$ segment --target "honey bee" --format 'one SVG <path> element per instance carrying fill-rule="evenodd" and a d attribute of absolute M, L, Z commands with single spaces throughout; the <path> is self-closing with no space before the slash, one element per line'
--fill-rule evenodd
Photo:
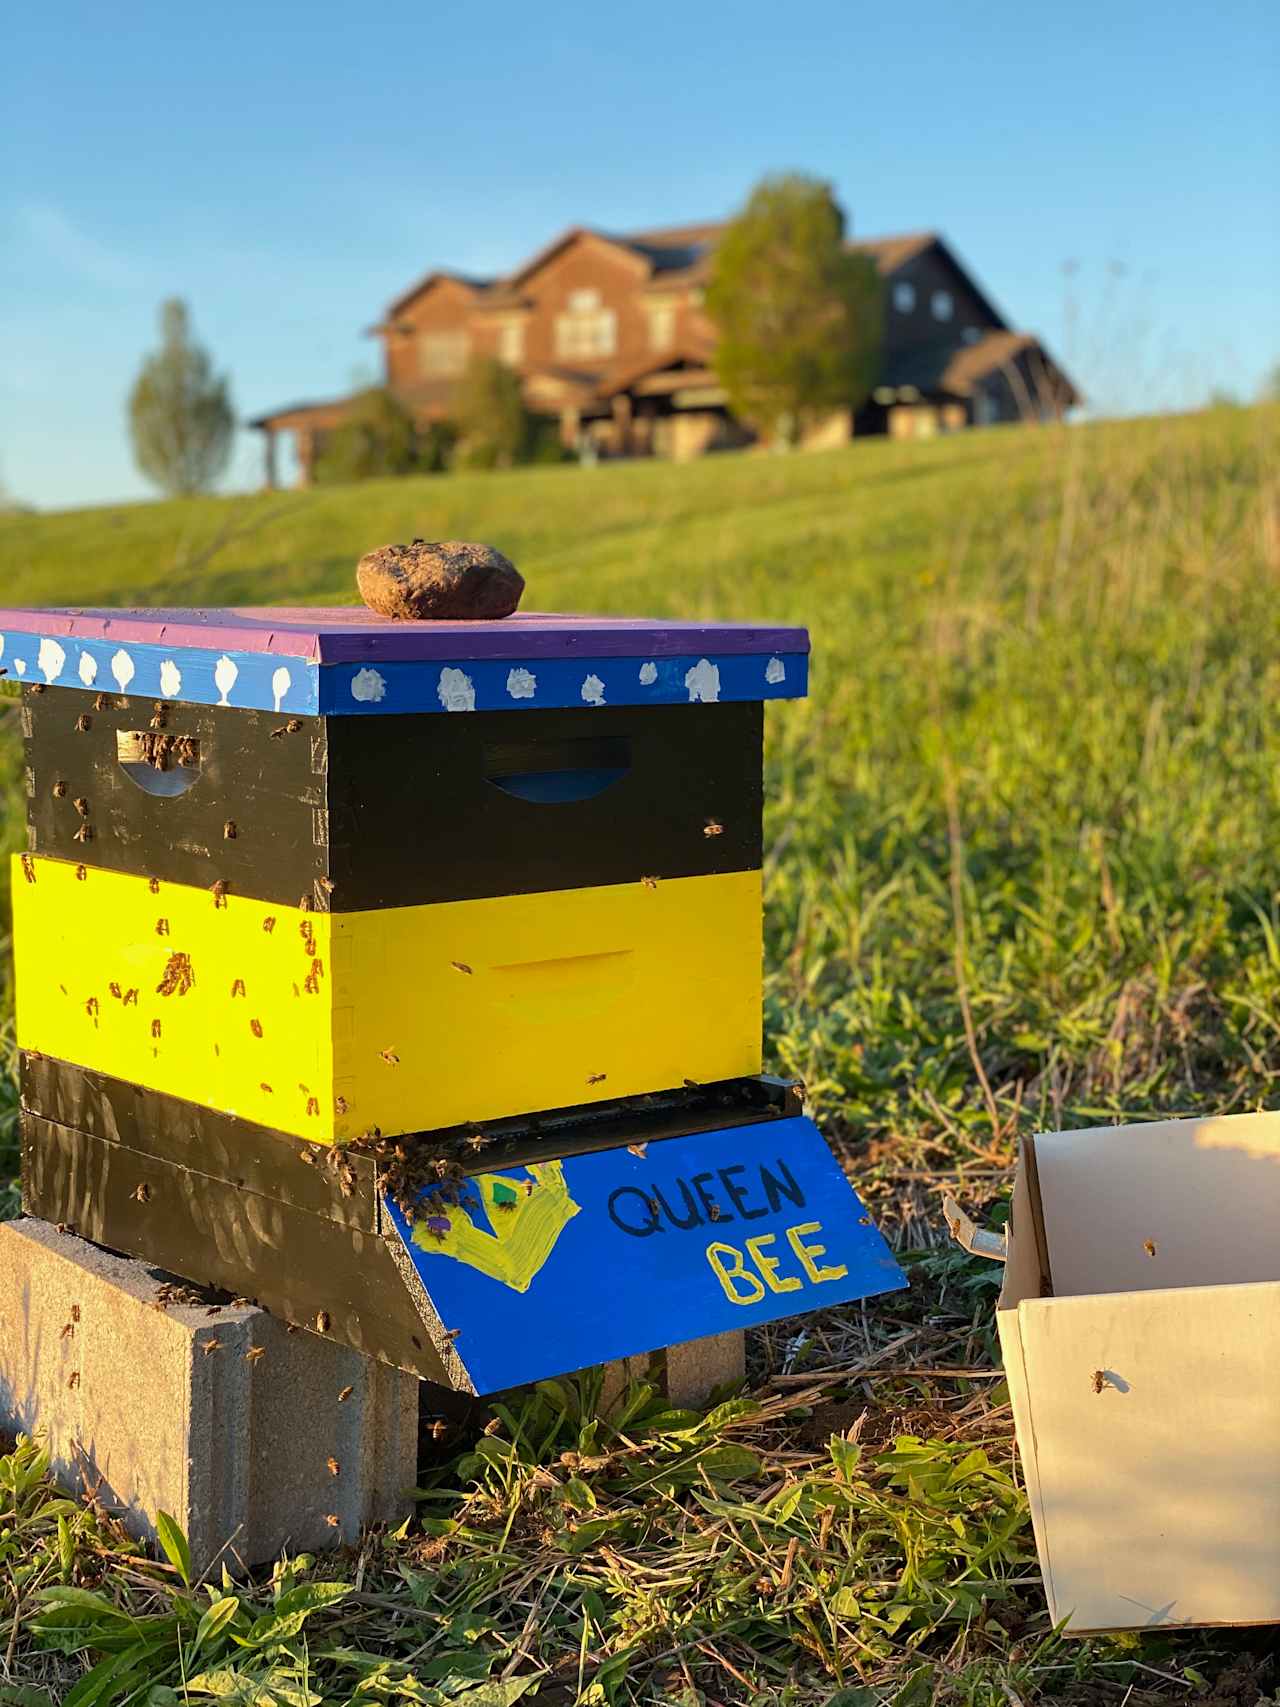
<path fill-rule="evenodd" d="M 718 836 L 724 833 L 724 825 L 717 820 L 708 818 L 705 823 L 703 832 L 705 837 L 709 838 Z"/>
<path fill-rule="evenodd" d="M 342 1403 L 346 1402 L 351 1396 L 353 1392 L 353 1386 L 349 1385 L 339 1391 L 337 1398 L 337 1402 Z"/>
<path fill-rule="evenodd" d="M 381 1058 L 388 1064 L 399 1064 L 400 1057 L 393 1048 L 389 1047 L 380 1051 Z"/>
<path fill-rule="evenodd" d="M 66 796 L 68 789 L 68 783 L 64 780 L 57 780 L 53 783 L 51 791 L 53 798 L 60 799 Z"/>
<path fill-rule="evenodd" d="M 1095 1394 L 1102 1394 L 1107 1383 L 1107 1377 L 1105 1371 L 1101 1370 L 1095 1370 L 1091 1377 L 1091 1386 Z"/>
<path fill-rule="evenodd" d="M 250 1021 L 250 1029 L 255 1038 L 261 1039 L 264 1035 L 261 1021 L 253 1017 Z"/>
<path fill-rule="evenodd" d="M 607 1073 L 602 1073 L 593 1074 L 588 1076 L 586 1083 L 590 1086 L 603 1082 L 607 1079 Z"/>
<path fill-rule="evenodd" d="M 77 1389 L 80 1385 L 80 1372 L 77 1370 L 71 1372 L 68 1381 L 68 1387 L 71 1389 Z"/>
<path fill-rule="evenodd" d="M 659 881 L 658 877 L 649 875 L 643 875 L 640 880 L 643 886 L 651 890 L 655 890 L 658 886 Z"/>
<path fill-rule="evenodd" d="M 1144 1252 L 1150 1258 L 1155 1257 L 1158 1248 L 1156 1242 L 1151 1239 L 1145 1239 L 1143 1246 Z"/>
<path fill-rule="evenodd" d="M 647 1142 L 638 1142 L 627 1145 L 627 1150 L 632 1154 L 640 1158 L 644 1157 L 647 1151 Z"/>
<path fill-rule="evenodd" d="M 88 732 L 92 726 L 92 718 L 87 714 L 81 714 L 77 719 L 75 725 L 76 732 Z"/>
<path fill-rule="evenodd" d="M 36 876 L 33 858 L 29 853 L 23 853 L 21 857 L 21 864 L 25 880 L 29 883 L 36 883 Z"/>
<path fill-rule="evenodd" d="M 226 840 L 233 840 L 237 838 L 237 826 L 234 821 L 229 820 L 224 823 L 223 832 L 223 838 Z"/>
<path fill-rule="evenodd" d="M 254 1364 L 260 1361 L 266 1354 L 266 1348 L 261 1346 L 254 1346 L 244 1353 L 244 1361 Z"/>
<path fill-rule="evenodd" d="M 150 1199 L 151 1193 L 149 1185 L 144 1182 L 138 1185 L 134 1190 L 131 1195 L 133 1199 L 141 1204 L 146 1204 Z"/>
<path fill-rule="evenodd" d="M 262 922 L 262 928 L 265 933 L 270 934 L 275 929 L 276 920 L 274 916 L 266 916 Z"/>
<path fill-rule="evenodd" d="M 72 839 L 77 842 L 82 843 L 87 843 L 93 839 L 93 834 L 92 827 L 86 822 L 82 822 L 74 834 Z"/>
<path fill-rule="evenodd" d="M 328 1333 L 330 1326 L 330 1317 L 328 1312 L 322 1309 L 318 1313 L 316 1317 L 315 1324 L 316 1330 L 321 1333 Z"/>
<path fill-rule="evenodd" d="M 231 999 L 237 996 L 244 997 L 246 994 L 246 990 L 245 983 L 243 978 L 238 977 L 233 980 L 230 992 Z"/>
<path fill-rule="evenodd" d="M 340 1475 L 340 1466 L 338 1461 L 335 1456 L 330 1456 L 326 1461 L 327 1467 L 331 1475 L 336 1478 Z"/>
<path fill-rule="evenodd" d="M 83 797 L 76 797 L 73 802 L 74 809 L 81 818 L 88 818 L 90 811 L 89 801 Z"/>
<path fill-rule="evenodd" d="M 226 907 L 227 884 L 224 880 L 218 879 L 209 887 L 214 899 L 215 909 Z"/>
<path fill-rule="evenodd" d="M 207 1356 L 217 1349 L 221 1349 L 222 1343 L 216 1336 L 202 1343 L 202 1353 Z"/>
<path fill-rule="evenodd" d="M 473 968 L 469 965 L 458 960 L 452 960 L 450 963 L 453 968 L 461 973 L 468 975 L 473 975 Z"/>
<path fill-rule="evenodd" d="M 340 1518 L 335 1514 L 330 1513 L 325 1515 L 325 1521 L 328 1526 L 336 1529 L 340 1527 Z"/>

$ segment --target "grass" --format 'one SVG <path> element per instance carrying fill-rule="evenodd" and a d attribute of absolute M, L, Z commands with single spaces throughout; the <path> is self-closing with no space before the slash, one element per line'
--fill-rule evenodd
<path fill-rule="evenodd" d="M 1042 1127 L 1267 1106 L 1280 1068 L 1280 630 L 1280 410 L 1222 410 L 1205 415 L 1055 431 L 1000 430 L 926 444 L 869 443 L 831 454 L 388 482 L 321 492 L 17 517 L 0 522 L 5 600 L 30 603 L 343 601 L 362 550 L 413 534 L 491 539 L 523 567 L 533 607 L 807 621 L 815 643 L 812 699 L 769 713 L 767 1041 L 772 1066 L 805 1078 L 822 1121 L 912 1269 L 912 1292 L 885 1305 L 828 1312 L 754 1336 L 752 1395 L 704 1416 L 671 1413 L 643 1387 L 607 1416 L 592 1377 L 542 1385 L 432 1445 L 417 1521 L 339 1558 L 288 1562 L 247 1586 L 188 1587 L 180 1556 L 148 1563 L 91 1503 L 63 1501 L 24 1448 L 0 1464 L 0 1675 L 52 1702 L 87 1675 L 78 1701 L 432 1702 L 794 1703 L 793 1707 L 1181 1700 L 1250 1707 L 1276 1689 L 1274 1636 L 1243 1630 L 1066 1643 L 1047 1627 L 990 1324 L 995 1270 L 940 1244 L 938 1192 L 953 1188 L 975 1210 L 999 1209 L 1017 1134 Z M 6 846 L 21 834 L 14 716 L 0 711 Z"/>

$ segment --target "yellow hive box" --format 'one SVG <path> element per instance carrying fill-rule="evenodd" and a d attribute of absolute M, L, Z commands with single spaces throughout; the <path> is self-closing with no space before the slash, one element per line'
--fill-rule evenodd
<path fill-rule="evenodd" d="M 329 914 L 26 855 L 15 861 L 13 880 L 18 1042 L 21 1046 L 320 1143 L 377 1130 L 388 1136 L 757 1073 L 761 1066 L 761 876 L 754 871 Z"/>

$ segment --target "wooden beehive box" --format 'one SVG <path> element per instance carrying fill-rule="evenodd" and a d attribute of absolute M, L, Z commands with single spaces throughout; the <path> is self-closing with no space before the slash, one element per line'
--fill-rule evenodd
<path fill-rule="evenodd" d="M 602 1188 L 589 1154 L 611 1153 L 601 1213 L 617 1237 L 654 1255 L 660 1242 L 609 1222 L 610 1193 L 643 1172 L 647 1132 L 670 1164 L 670 1189 L 702 1172 L 658 1147 L 706 1130 L 786 1121 L 792 1185 L 760 1179 L 752 1208 L 787 1232 L 805 1202 L 804 1156 L 831 1186 L 833 1163 L 781 1092 L 760 1088 L 762 701 L 805 692 L 808 639 L 803 630 L 529 615 L 494 623 L 393 623 L 362 610 L 0 611 L 1 664 L 23 683 L 30 841 L 14 880 L 18 1039 L 24 1055 L 24 1197 L 30 1211 L 199 1279 L 228 1285 L 429 1378 L 475 1389 L 721 1330 L 723 1313 L 788 1314 L 796 1286 L 851 1287 L 853 1269 L 788 1246 L 800 1282 L 784 1287 L 765 1262 L 737 1286 L 700 1252 L 713 1321 L 688 1308 L 655 1338 L 653 1314 L 608 1312 L 569 1365 L 556 1350 L 467 1359 L 485 1303 L 450 1286 L 463 1273 L 522 1300 L 549 1261 L 606 1230 L 571 1193 Z M 877 1264 L 888 1259 L 844 1195 L 848 1236 Z M 435 1215 L 414 1212 L 426 1152 L 437 1169 Z M 476 1171 L 500 1153 L 515 1171 L 507 1181 Z"/>

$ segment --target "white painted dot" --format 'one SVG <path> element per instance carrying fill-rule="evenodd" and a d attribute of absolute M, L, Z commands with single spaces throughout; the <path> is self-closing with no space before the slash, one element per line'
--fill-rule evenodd
<path fill-rule="evenodd" d="M 533 699 L 536 689 L 536 678 L 533 673 L 522 667 L 511 669 L 508 676 L 506 686 L 509 696 L 515 699 Z"/>
<path fill-rule="evenodd" d="M 91 687 L 97 678 L 98 672 L 98 662 L 91 653 L 82 650 L 78 662 L 78 671 L 79 679 L 85 687 Z"/>
<path fill-rule="evenodd" d="M 781 658 L 774 656 L 769 659 L 765 671 L 765 681 L 770 684 L 777 684 L 785 681 L 786 675 L 785 664 Z"/>
<path fill-rule="evenodd" d="M 239 675 L 238 667 L 233 659 L 224 654 L 218 659 L 214 669 L 214 680 L 220 696 L 218 704 L 226 707 L 229 703 L 228 697 Z"/>
<path fill-rule="evenodd" d="M 182 679 L 180 670 L 172 659 L 166 659 L 160 664 L 159 679 L 161 694 L 166 699 L 175 699 L 181 693 Z"/>
<path fill-rule="evenodd" d="M 469 712 L 475 710 L 475 693 L 473 681 L 464 671 L 454 667 L 445 667 L 441 671 L 438 687 L 438 697 L 445 710 L 451 712 Z"/>
<path fill-rule="evenodd" d="M 21 658 L 16 658 L 14 662 L 15 672 L 20 676 L 25 676 L 27 665 L 25 660 Z"/>
<path fill-rule="evenodd" d="M 377 671 L 370 668 L 362 668 L 351 680 L 351 692 L 354 699 L 360 702 L 369 703 L 381 702 L 385 696 L 386 685 L 383 676 Z"/>
<path fill-rule="evenodd" d="M 581 697 L 587 704 L 601 706 L 605 704 L 605 685 L 599 677 L 593 673 L 585 678 L 581 688 Z"/>
<path fill-rule="evenodd" d="M 111 672 L 122 693 L 126 691 L 136 672 L 134 662 L 128 652 L 121 648 L 113 656 L 110 662 Z"/>
<path fill-rule="evenodd" d="M 279 666 L 274 672 L 272 678 L 272 686 L 274 710 L 279 713 L 281 709 L 282 702 L 291 685 L 291 674 L 287 667 Z M 381 698 L 383 694 L 379 693 L 376 697 Z"/>
<path fill-rule="evenodd" d="M 46 637 L 41 639 L 38 651 L 37 666 L 45 677 L 46 683 L 52 684 L 60 675 L 66 662 L 66 654 L 64 649 L 56 640 Z"/>
<path fill-rule="evenodd" d="M 641 665 L 639 672 L 639 680 L 642 685 L 651 685 L 657 680 L 657 668 L 655 663 L 650 660 Z"/>
<path fill-rule="evenodd" d="M 684 682 L 689 694 L 690 702 L 714 703 L 718 700 L 720 689 L 720 675 L 718 667 L 707 659 L 703 657 L 685 673 Z"/>

